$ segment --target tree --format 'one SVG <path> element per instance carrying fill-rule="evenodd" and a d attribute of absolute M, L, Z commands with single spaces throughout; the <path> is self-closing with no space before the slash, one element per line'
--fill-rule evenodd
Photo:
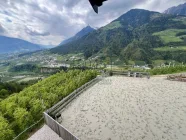
<path fill-rule="evenodd" d="M 45 107 L 44 102 L 43 104 L 42 100 L 36 99 L 37 100 L 32 100 L 30 103 L 31 109 L 30 110 L 32 115 L 35 120 L 37 120 L 42 116 L 41 112 L 43 112 Z"/>
<path fill-rule="evenodd" d="M 1 89 L 0 92 L 0 98 L 4 98 L 8 96 L 9 94 L 9 92 L 5 89 Z"/>
<path fill-rule="evenodd" d="M 21 106 L 23 108 L 29 108 L 29 104 L 28 104 L 30 100 L 31 99 L 27 96 L 19 96 L 18 101 L 19 106 Z"/>
<path fill-rule="evenodd" d="M 26 128 L 30 125 L 32 124 L 33 120 L 32 116 L 31 116 L 27 110 L 23 108 L 17 108 L 13 114 L 14 118 L 16 122 L 16 123 L 21 130 L 25 129 Z"/>
<path fill-rule="evenodd" d="M 7 99 L 6 101 L 6 99 L 1 102 L 0 106 L 1 112 L 2 110 L 3 115 L 6 115 L 8 118 L 12 118 L 13 114 L 13 113 L 17 107 L 17 104 L 14 102 L 9 99 L 11 98 Z"/>
<path fill-rule="evenodd" d="M 3 140 L 12 140 L 15 135 L 14 134 L 13 130 L 10 129 L 8 122 L 5 118 L 0 115 L 0 139 Z"/>

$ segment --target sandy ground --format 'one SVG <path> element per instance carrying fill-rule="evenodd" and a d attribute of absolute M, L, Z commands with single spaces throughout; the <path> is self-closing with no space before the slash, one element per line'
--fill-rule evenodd
<path fill-rule="evenodd" d="M 165 80 L 163 77 L 154 77 L 150 79 L 142 78 L 131 78 L 116 76 L 112 77 L 109 77 L 98 83 L 83 93 L 62 111 L 62 117 L 57 120 L 75 135 L 82 140 L 186 140 L 186 83 Z"/>
<path fill-rule="evenodd" d="M 29 138 L 28 140 L 62 140 L 57 134 L 46 125 L 44 125 L 41 129 L 37 131 L 34 135 Z"/>

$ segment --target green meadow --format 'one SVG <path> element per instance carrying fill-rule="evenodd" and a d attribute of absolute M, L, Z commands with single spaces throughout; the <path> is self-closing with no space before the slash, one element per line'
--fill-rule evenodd
<path fill-rule="evenodd" d="M 183 39 L 181 39 L 181 35 L 178 34 L 183 33 L 185 32 L 186 34 L 186 29 L 168 29 L 160 32 L 158 32 L 154 33 L 153 35 L 159 36 L 165 44 L 167 44 L 173 42 L 183 42 Z"/>

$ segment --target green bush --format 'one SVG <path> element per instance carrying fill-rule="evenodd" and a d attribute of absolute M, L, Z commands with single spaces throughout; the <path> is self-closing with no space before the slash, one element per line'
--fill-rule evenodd
<path fill-rule="evenodd" d="M 10 127 L 7 120 L 2 116 L 0 114 L 0 139 L 2 140 L 6 140 L 13 139 L 14 135 L 15 136 L 13 131 Z"/>
<path fill-rule="evenodd" d="M 40 80 L 38 79 L 34 79 L 36 80 L 32 80 L 25 82 L 17 83 L 19 82 L 6 82 L 4 83 L 0 82 L 0 97 L 2 100 L 6 98 L 11 95 L 11 94 L 20 92 L 21 91 L 25 88 L 30 86 L 38 82 Z"/>
<path fill-rule="evenodd" d="M 3 121 L 1 121 L 0 119 L 0 127 L 2 126 L 1 125 L 8 124 L 7 129 L 11 129 L 2 135 L 6 135 L 2 138 L 0 139 L 4 140 L 8 140 L 13 138 L 12 137 L 6 136 L 10 133 L 17 135 L 18 134 L 25 129 L 31 124 L 35 122 L 40 118 L 42 117 L 42 115 L 43 111 L 49 108 L 53 105 L 76 89 L 97 76 L 97 72 L 95 71 L 90 70 L 84 71 L 76 70 L 72 70 L 68 72 L 63 72 L 63 71 L 41 81 L 34 85 L 24 89 L 24 90 L 19 93 L 11 95 L 11 96 L 5 99 L 0 102 L 0 112 L 2 112 L 2 117 Z"/>
<path fill-rule="evenodd" d="M 177 65 L 179 66 L 176 66 L 172 67 L 174 66 L 167 67 L 163 67 L 155 68 L 148 71 L 151 73 L 149 74 L 154 75 L 169 74 L 181 72 L 185 72 L 184 71 L 186 72 L 186 66 L 182 65 Z"/>

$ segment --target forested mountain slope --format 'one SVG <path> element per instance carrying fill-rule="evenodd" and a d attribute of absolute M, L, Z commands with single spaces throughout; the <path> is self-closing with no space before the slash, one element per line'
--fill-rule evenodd
<path fill-rule="evenodd" d="M 178 47 L 182 47 L 186 46 L 185 39 L 185 34 L 184 29 L 186 29 L 186 17 L 182 16 L 163 14 L 146 10 L 140 9 L 133 9 L 128 12 L 124 14 L 117 19 L 112 22 L 104 27 L 90 33 L 90 34 L 86 35 L 79 39 L 70 43 L 51 49 L 51 52 L 64 54 L 81 52 L 85 54 L 83 55 L 88 58 L 94 54 L 101 52 L 105 55 L 109 55 L 111 53 L 119 57 L 123 60 L 142 60 L 148 62 L 153 59 L 166 59 L 166 55 L 165 52 L 159 51 L 154 48 L 163 48 L 172 45 Z M 180 42 L 175 42 L 170 38 L 169 34 L 165 34 L 163 38 L 159 33 L 160 32 L 170 30 L 168 29 L 173 29 L 179 32 L 175 34 L 174 38 L 180 38 Z M 177 52 L 172 53 L 168 51 L 169 59 L 173 58 L 178 59 Z M 168 38 L 169 42 L 164 41 L 165 38 Z M 186 62 L 186 59 L 183 60 Z"/>

